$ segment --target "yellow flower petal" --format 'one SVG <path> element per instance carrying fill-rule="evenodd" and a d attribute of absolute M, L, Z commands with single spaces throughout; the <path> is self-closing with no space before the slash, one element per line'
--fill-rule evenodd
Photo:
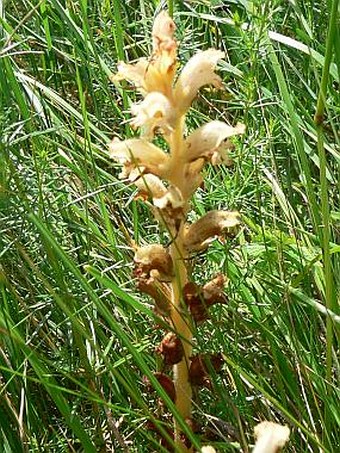
<path fill-rule="evenodd" d="M 176 117 L 175 109 L 166 96 L 159 92 L 150 92 L 141 103 L 132 105 L 131 112 L 135 115 L 135 119 L 131 121 L 133 127 L 143 127 L 143 135 L 148 138 L 152 138 L 156 129 L 158 129 L 166 135 L 173 131 L 173 127 Z"/>
<path fill-rule="evenodd" d="M 257 425 L 254 430 L 257 440 L 254 448 L 253 453 L 275 453 L 279 451 L 287 442 L 289 438 L 290 432 L 289 428 L 272 422 L 264 421 Z"/>
<path fill-rule="evenodd" d="M 234 228 L 240 224 L 240 212 L 234 211 L 235 212 L 214 210 L 208 213 L 187 228 L 185 233 L 184 242 L 185 248 L 190 252 L 204 250 L 215 237 L 223 234 L 226 230 Z"/>
<path fill-rule="evenodd" d="M 227 152 L 231 144 L 227 139 L 236 135 L 243 134 L 245 130 L 245 126 L 239 123 L 234 127 L 230 126 L 223 122 L 219 121 L 212 121 L 195 130 L 186 140 L 187 154 L 187 160 L 190 162 L 202 157 L 211 161 L 213 165 L 221 163 L 228 163 L 229 161 Z"/>
<path fill-rule="evenodd" d="M 128 177 L 132 180 L 144 173 L 151 173 L 158 176 L 162 176 L 169 159 L 168 155 L 159 148 L 151 143 L 143 139 L 130 139 L 123 141 L 114 139 L 109 146 L 109 153 L 110 157 L 124 165 L 124 170 L 121 175 L 123 177 Z M 131 172 L 134 176 L 133 178 L 130 176 Z M 136 168 L 138 172 L 133 172 Z"/>
<path fill-rule="evenodd" d="M 224 52 L 214 49 L 210 49 L 205 51 L 201 51 L 192 57 L 184 67 L 177 81 L 174 92 L 174 99 L 180 111 L 184 112 L 189 108 L 199 89 L 206 85 L 212 85 L 220 89 L 222 85 L 221 79 L 214 71 L 218 61 L 224 57 Z"/>

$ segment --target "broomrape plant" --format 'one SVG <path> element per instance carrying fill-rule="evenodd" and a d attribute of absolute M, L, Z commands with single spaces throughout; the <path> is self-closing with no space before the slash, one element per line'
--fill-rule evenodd
<path fill-rule="evenodd" d="M 153 213 L 169 234 L 171 246 L 165 247 L 157 243 L 135 248 L 134 272 L 139 290 L 153 298 L 156 312 L 167 320 L 169 329 L 156 351 L 163 356 L 164 370 L 173 368 L 172 378 L 163 372 L 156 372 L 155 376 L 175 404 L 179 413 L 190 429 L 193 429 L 192 410 L 193 386 L 209 385 L 209 370 L 219 371 L 223 363 L 221 355 L 192 355 L 193 336 L 196 326 L 208 318 L 209 307 L 216 303 L 225 303 L 224 287 L 227 279 L 221 273 L 200 287 L 191 281 L 191 257 L 197 252 L 204 251 L 215 237 L 228 233 L 240 224 L 240 213 L 221 210 L 212 210 L 191 225 L 187 220 L 191 197 L 203 181 L 201 172 L 205 164 L 230 164 L 228 151 L 232 145 L 229 138 L 245 133 L 245 126 L 239 123 L 234 127 L 220 121 L 213 121 L 203 125 L 186 137 L 185 132 L 186 114 L 201 87 L 208 85 L 222 89 L 222 80 L 215 72 L 217 63 L 225 56 L 220 50 L 210 49 L 198 52 L 190 59 L 176 78 L 178 44 L 174 38 L 175 24 L 166 12 L 161 12 L 155 19 L 152 32 L 152 54 L 149 59 L 143 58 L 132 64 L 118 63 L 118 73 L 113 77 L 114 81 L 126 80 L 134 84 L 143 97 L 141 102 L 132 106 L 131 111 L 134 117 L 131 121 L 132 128 L 140 128 L 140 137 L 123 140 L 114 139 L 110 145 L 110 157 L 123 165 L 120 176 L 136 186 L 140 196 L 151 204 Z M 177 451 L 192 451 L 176 420 L 173 433 L 169 433 L 173 438 Z M 167 152 L 152 142 L 156 134 L 162 136 L 167 146 Z"/>

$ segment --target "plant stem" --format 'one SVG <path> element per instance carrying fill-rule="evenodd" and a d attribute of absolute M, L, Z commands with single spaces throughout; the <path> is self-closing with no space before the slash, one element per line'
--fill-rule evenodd
<path fill-rule="evenodd" d="M 335 295 L 331 257 L 330 251 L 331 229 L 329 222 L 330 215 L 329 210 L 328 182 L 326 174 L 327 166 L 327 161 L 324 144 L 323 122 L 326 102 L 326 97 L 329 73 L 333 50 L 335 43 L 337 14 L 339 5 L 339 0 L 333 0 L 330 18 L 327 38 L 325 59 L 319 93 L 317 101 L 316 111 L 314 119 L 316 127 L 317 137 L 317 147 L 319 156 L 320 164 L 321 201 L 322 223 L 322 245 L 325 286 L 325 304 L 328 310 L 336 311 Z M 332 370 L 333 360 L 332 356 L 333 344 L 333 322 L 330 316 L 328 316 L 326 326 L 326 371 L 327 393 L 332 393 Z M 330 415 L 327 403 L 325 409 L 325 422 L 324 441 L 329 440 L 329 434 L 331 431 Z"/>
<path fill-rule="evenodd" d="M 170 17 L 173 18 L 174 8 L 174 2 L 176 1 L 172 0 L 168 0 L 168 12 Z"/>
<path fill-rule="evenodd" d="M 176 407 L 183 420 L 191 418 L 191 409 L 192 391 L 191 384 L 189 380 L 189 359 L 192 353 L 192 332 L 190 320 L 186 308 L 182 302 L 182 289 L 188 280 L 188 273 L 186 265 L 187 257 L 183 243 L 184 225 L 187 209 L 188 200 L 185 198 L 183 208 L 183 218 L 177 231 L 171 231 L 173 237 L 173 241 L 170 251 L 175 270 L 175 274 L 171 283 L 172 297 L 172 311 L 171 318 L 174 330 L 181 340 L 183 346 L 184 354 L 183 358 L 180 363 L 174 365 L 174 382 L 176 393 Z M 181 116 L 178 120 L 170 139 L 170 148 L 171 156 L 168 179 L 170 183 L 178 189 L 181 194 L 185 193 L 186 180 L 185 179 L 185 165 L 183 135 L 185 116 Z M 184 446 L 180 436 L 181 430 L 177 421 L 175 419 L 175 438 L 176 450 L 182 452 L 187 452 L 192 451 Z"/>
<path fill-rule="evenodd" d="M 177 238 L 171 247 L 171 253 L 173 261 L 175 265 L 175 276 L 172 282 L 172 321 L 174 329 L 181 339 L 184 351 L 184 355 L 180 363 L 174 365 L 174 382 L 176 393 L 176 406 L 183 420 L 187 419 L 191 417 L 191 407 L 192 391 L 191 384 L 189 380 L 189 359 L 192 353 L 192 348 L 191 344 L 192 338 L 192 331 L 190 327 L 190 322 L 185 312 L 182 302 L 182 289 L 187 280 L 187 271 L 185 263 L 185 258 L 182 239 L 182 231 L 180 231 Z M 180 451 L 189 451 L 182 444 L 180 437 L 181 431 L 175 419 L 175 441 Z"/>

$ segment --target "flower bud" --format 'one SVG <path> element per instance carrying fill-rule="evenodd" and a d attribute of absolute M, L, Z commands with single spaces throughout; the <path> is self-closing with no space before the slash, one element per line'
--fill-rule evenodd
<path fill-rule="evenodd" d="M 162 11 L 162 12 L 158 14 L 154 22 L 152 31 L 153 45 L 153 50 L 156 54 L 163 51 L 170 51 L 177 47 L 177 44 L 173 37 L 176 29 L 176 25 L 172 19 L 166 11 Z"/>

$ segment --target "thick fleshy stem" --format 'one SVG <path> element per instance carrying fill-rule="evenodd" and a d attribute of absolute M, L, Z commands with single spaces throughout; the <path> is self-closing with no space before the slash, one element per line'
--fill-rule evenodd
<path fill-rule="evenodd" d="M 172 308 L 171 319 L 174 330 L 182 342 L 184 353 L 182 360 L 178 364 L 174 365 L 174 382 L 176 393 L 176 407 L 183 420 L 191 419 L 192 391 L 191 384 L 189 380 L 189 371 L 190 357 L 192 354 L 192 330 L 190 317 L 187 308 L 183 303 L 182 290 L 188 279 L 188 272 L 186 264 L 187 258 L 183 243 L 184 220 L 186 216 L 188 200 L 184 199 L 183 219 L 177 230 L 172 232 L 173 236 L 173 241 L 170 252 L 174 265 L 175 272 L 171 283 L 172 299 Z M 183 154 L 184 149 L 183 140 L 183 129 L 185 117 L 179 118 L 170 139 L 170 175 L 169 180 L 182 194 L 185 184 Z M 181 431 L 175 419 L 175 442 L 177 451 L 184 452 L 192 451 L 184 445 L 181 438 Z"/>
<path fill-rule="evenodd" d="M 189 380 L 189 360 L 192 353 L 192 331 L 189 318 L 186 307 L 183 306 L 182 293 L 182 289 L 186 282 L 188 277 L 185 262 L 185 256 L 183 252 L 182 237 L 182 232 L 180 231 L 175 241 L 171 247 L 171 254 L 175 267 L 175 276 L 171 284 L 172 288 L 172 309 L 171 320 L 175 331 L 182 342 L 184 353 L 182 360 L 178 364 L 174 365 L 174 382 L 176 393 L 176 406 L 179 413 L 184 420 L 191 418 L 191 409 L 192 391 L 191 384 Z M 180 434 L 181 432 L 177 422 L 175 420 L 175 442 L 179 451 L 190 451 L 182 443 Z"/>

